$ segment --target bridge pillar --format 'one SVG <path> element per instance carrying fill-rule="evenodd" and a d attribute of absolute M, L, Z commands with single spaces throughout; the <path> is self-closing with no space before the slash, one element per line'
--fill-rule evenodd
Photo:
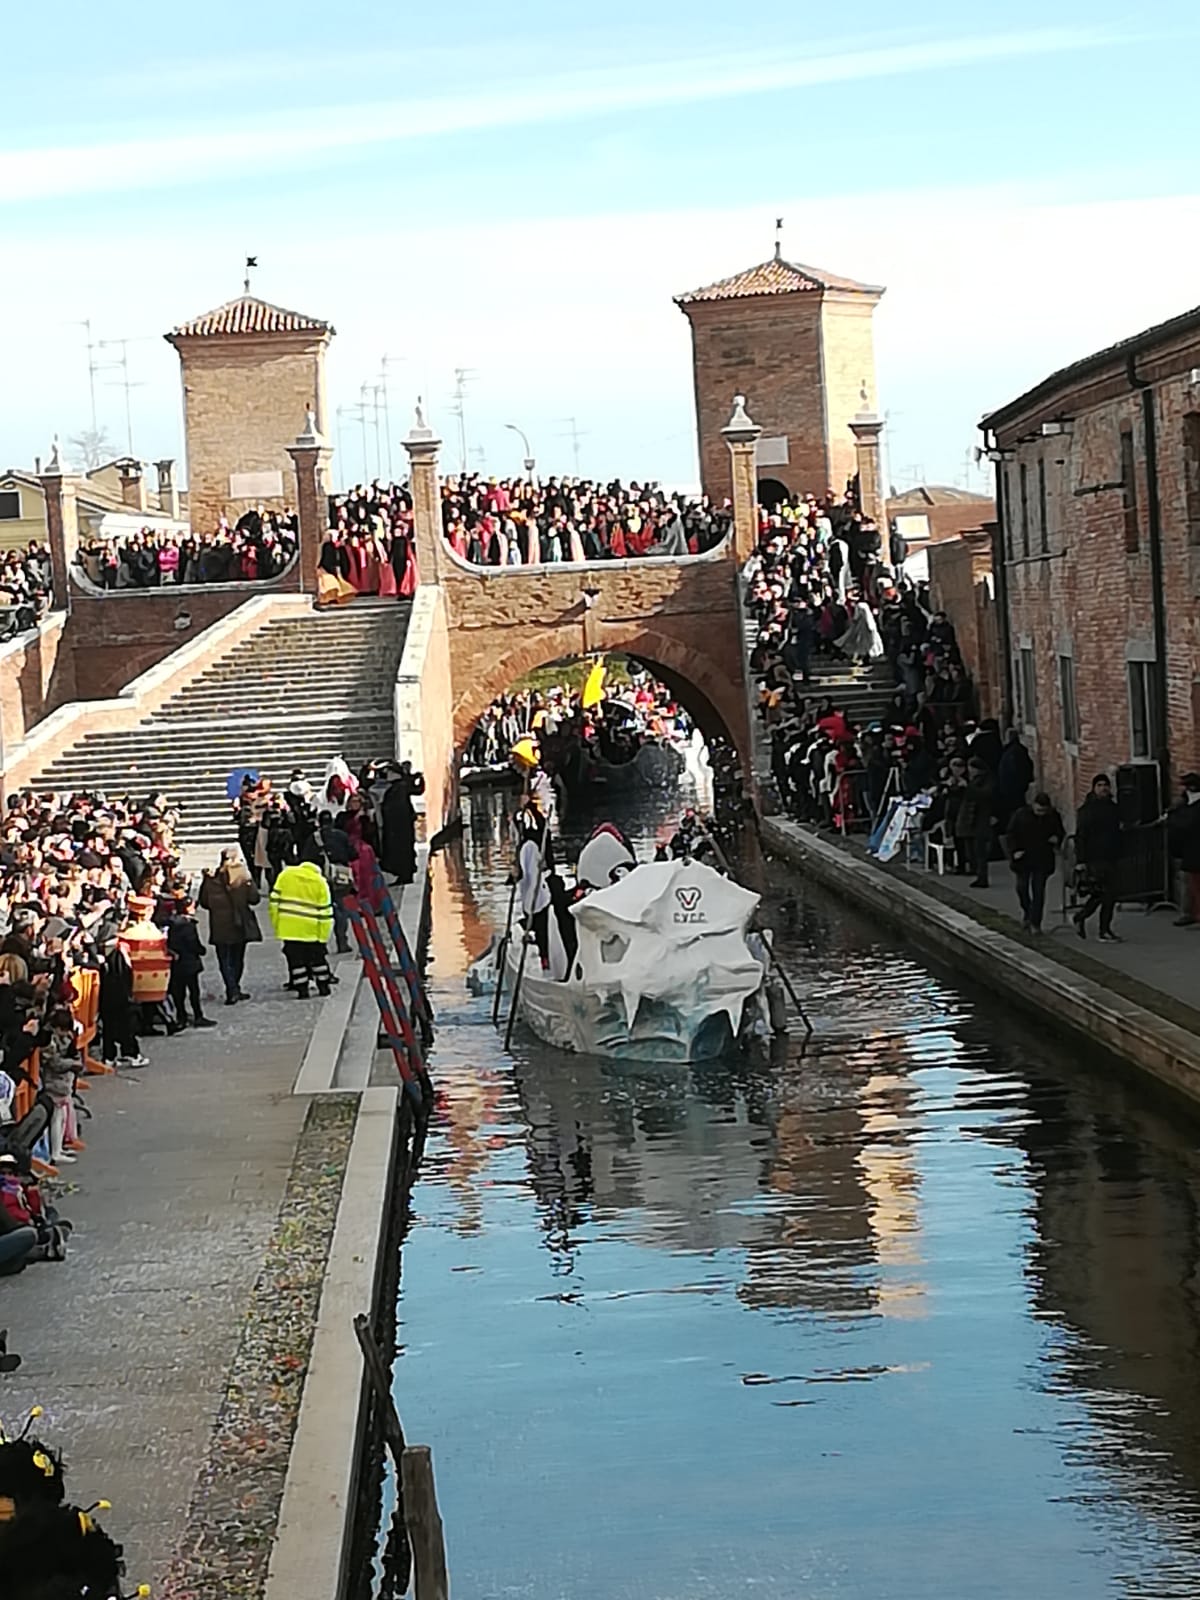
<path fill-rule="evenodd" d="M 426 424 L 420 403 L 417 404 L 414 427 L 402 441 L 410 461 L 410 486 L 413 500 L 414 534 L 419 581 L 423 584 L 437 584 L 441 577 L 443 530 L 438 465 L 438 452 L 442 442 Z"/>
<path fill-rule="evenodd" d="M 53 602 L 56 609 L 68 609 L 70 590 L 70 568 L 76 557 L 79 539 L 75 482 L 64 473 L 56 436 L 48 465 L 40 480 L 43 490 L 52 573 Z"/>
<path fill-rule="evenodd" d="M 884 425 L 884 419 L 869 410 L 865 384 L 862 393 L 863 409 L 850 421 L 849 426 L 855 438 L 860 508 L 864 516 L 872 519 L 886 535 L 886 507 L 882 482 L 880 438 Z"/>
<path fill-rule="evenodd" d="M 745 396 L 737 395 L 734 400 L 734 411 L 730 421 L 721 431 L 731 451 L 732 497 L 734 520 L 734 548 L 739 569 L 758 545 L 757 463 L 756 458 L 757 441 L 763 431 L 747 416 Z"/>
<path fill-rule="evenodd" d="M 304 429 L 287 449 L 295 470 L 297 492 L 296 505 L 299 523 L 299 587 L 304 592 L 316 593 L 319 557 L 329 521 L 328 498 L 325 475 L 332 453 L 317 430 L 314 414 L 311 410 L 306 413 Z"/>

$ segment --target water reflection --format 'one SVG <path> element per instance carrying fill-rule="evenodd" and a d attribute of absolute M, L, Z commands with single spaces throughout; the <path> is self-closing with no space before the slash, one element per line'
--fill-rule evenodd
<path fill-rule="evenodd" d="M 439 1116 L 404 1258 L 402 1406 L 411 1427 L 434 1442 L 457 1590 L 476 1596 L 688 1598 L 753 1588 L 782 1596 L 1042 1595 L 1192 1597 L 1200 1592 L 1200 1448 L 1195 1433 L 1200 1336 L 1195 1130 L 1060 1054 L 801 885 L 785 955 L 819 1026 L 813 1048 L 726 1066 L 647 1070 L 555 1055 L 527 1037 L 505 1058 L 488 1021 L 488 1002 L 465 995 L 461 972 L 506 909 L 498 820 L 487 812 L 439 867 L 435 969 Z M 776 900 L 790 885 L 777 867 L 765 879 Z"/>

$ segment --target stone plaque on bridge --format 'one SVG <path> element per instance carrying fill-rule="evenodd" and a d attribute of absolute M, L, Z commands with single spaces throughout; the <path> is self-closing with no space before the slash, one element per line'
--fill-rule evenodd
<path fill-rule="evenodd" d="M 789 444 L 788 435 L 771 437 L 762 437 L 757 441 L 756 459 L 758 467 L 785 466 L 789 464 Z"/>
<path fill-rule="evenodd" d="M 232 474 L 229 478 L 229 499 L 234 500 L 256 500 L 279 499 L 284 497 L 283 474 L 277 470 Z"/>

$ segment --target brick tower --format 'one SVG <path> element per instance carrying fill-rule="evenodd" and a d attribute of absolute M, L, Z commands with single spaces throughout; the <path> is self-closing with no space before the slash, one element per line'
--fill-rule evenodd
<path fill-rule="evenodd" d="M 233 521 L 242 510 L 257 503 L 277 507 L 295 503 L 292 463 L 287 450 L 295 435 L 297 420 L 312 410 L 319 433 L 326 430 L 325 353 L 334 329 L 330 323 L 272 305 L 247 293 L 176 328 L 164 337 L 179 353 L 183 389 L 190 521 L 197 533 L 211 530 L 225 511 Z"/>
<path fill-rule="evenodd" d="M 728 449 L 722 434 L 732 393 L 742 393 L 763 433 L 758 445 L 758 476 L 764 500 L 782 488 L 792 493 L 841 491 L 856 469 L 855 440 L 849 424 L 864 409 L 863 392 L 876 404 L 872 314 L 885 290 L 817 269 L 785 261 L 777 243 L 773 259 L 675 299 L 691 324 L 700 470 L 703 487 L 715 500 L 729 497 Z"/>

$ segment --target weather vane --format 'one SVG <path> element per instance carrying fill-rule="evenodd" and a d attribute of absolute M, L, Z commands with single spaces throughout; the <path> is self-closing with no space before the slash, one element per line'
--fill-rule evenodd
<path fill-rule="evenodd" d="M 245 274 L 243 286 L 243 293 L 248 296 L 250 292 L 250 276 L 251 270 L 257 268 L 258 264 L 258 260 L 257 256 L 247 256 L 245 260 Z"/>

